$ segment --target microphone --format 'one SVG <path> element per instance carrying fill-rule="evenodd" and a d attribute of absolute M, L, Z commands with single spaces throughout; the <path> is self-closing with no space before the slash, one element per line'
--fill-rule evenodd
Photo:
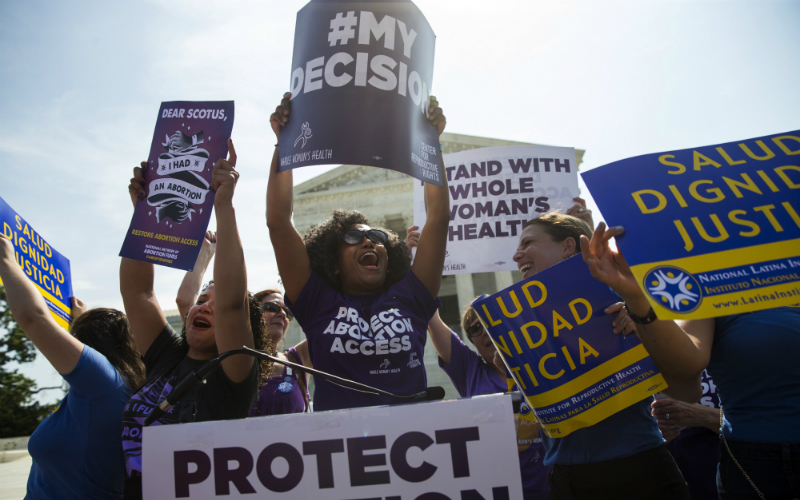
<path fill-rule="evenodd" d="M 155 407 L 145 420 L 144 425 L 147 426 L 168 412 L 183 398 L 193 390 L 198 383 L 205 383 L 205 379 L 216 369 L 220 366 L 222 360 L 234 354 L 244 354 L 261 359 L 269 360 L 290 367 L 300 372 L 309 373 L 338 385 L 352 390 L 409 401 L 434 401 L 444 399 L 445 391 L 442 387 L 436 386 L 429 387 L 420 392 L 408 395 L 399 395 L 358 382 L 333 375 L 328 373 L 286 360 L 282 360 L 267 353 L 246 347 L 223 352 L 217 357 L 209 361 L 196 371 L 188 375 L 174 388 L 170 394 Z"/>
<path fill-rule="evenodd" d="M 144 425 L 148 426 L 153 422 L 167 413 L 182 399 L 194 389 L 197 384 L 201 383 L 205 383 L 205 379 L 219 366 L 228 353 L 226 353 L 211 360 L 196 371 L 188 375 L 171 391 L 169 395 L 158 404 L 152 411 L 145 420 Z"/>
<path fill-rule="evenodd" d="M 427 387 L 424 391 L 408 396 L 399 396 L 393 395 L 393 397 L 400 399 L 417 399 L 427 401 L 433 401 L 440 400 L 444 399 L 445 395 L 445 391 L 442 387 L 438 386 Z"/>

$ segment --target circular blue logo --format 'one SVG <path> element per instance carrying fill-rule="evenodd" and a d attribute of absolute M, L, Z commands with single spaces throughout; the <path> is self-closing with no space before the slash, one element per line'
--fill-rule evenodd
<path fill-rule="evenodd" d="M 644 287 L 648 294 L 666 308 L 679 313 L 687 313 L 696 309 L 700 304 L 702 300 L 701 288 L 697 280 L 689 273 L 677 267 L 665 266 L 660 266 L 649 271 L 644 280 Z"/>

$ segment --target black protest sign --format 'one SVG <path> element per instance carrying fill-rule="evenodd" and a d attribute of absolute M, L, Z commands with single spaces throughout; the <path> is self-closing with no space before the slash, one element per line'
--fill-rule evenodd
<path fill-rule="evenodd" d="M 411 1 L 355 2 L 351 1 L 313 0 L 299 11 L 297 17 L 290 89 L 292 96 L 292 112 L 289 122 L 281 132 L 279 143 L 280 171 L 317 164 L 356 164 L 396 170 L 433 184 L 442 185 L 438 132 L 427 119 L 434 58 L 435 36 L 425 17 Z"/>

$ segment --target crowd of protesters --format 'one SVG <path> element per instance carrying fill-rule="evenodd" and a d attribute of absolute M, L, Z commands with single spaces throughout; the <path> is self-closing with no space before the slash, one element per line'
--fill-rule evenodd
<path fill-rule="evenodd" d="M 422 231 L 410 227 L 405 239 L 387 229 L 375 227 L 358 211 L 337 210 L 303 236 L 292 225 L 293 171 L 278 172 L 278 145 L 272 158 L 267 191 L 267 226 L 285 293 L 271 288 L 251 295 L 234 209 L 237 156 L 229 139 L 228 158 L 216 161 L 212 175 L 217 233 L 207 233 L 195 269 L 184 277 L 176 299 L 184 324 L 180 334 L 170 327 L 154 293 L 155 265 L 122 257 L 119 273 L 125 313 L 109 309 L 82 310 L 81 302 L 74 298 L 74 320 L 69 333 L 55 323 L 41 295 L 16 264 L 11 241 L 0 235 L 0 272 L 10 308 L 18 324 L 70 386 L 68 394 L 30 438 L 29 448 L 33 461 L 26 498 L 142 498 L 142 430 L 145 420 L 184 377 L 221 353 L 245 346 L 268 352 L 280 362 L 265 362 L 240 354 L 225 358 L 217 371 L 152 424 L 165 425 L 383 405 L 398 404 L 396 399 L 351 390 L 319 377 L 310 396 L 306 366 L 398 394 L 413 394 L 428 387 L 423 354 L 428 335 L 445 371 L 462 397 L 508 392 L 505 369 L 486 330 L 471 307 L 464 312 L 460 326 L 473 350 L 438 316 L 439 294 L 446 249 L 450 204 L 448 186 L 425 185 L 426 222 Z M 595 278 L 611 288 L 622 300 L 605 311 L 615 316 L 613 334 L 637 334 L 669 384 L 668 394 L 640 401 L 595 424 L 560 438 L 548 438 L 533 421 L 516 418 L 524 498 L 580 499 L 797 498 L 800 493 L 800 368 L 793 356 L 800 346 L 800 308 L 790 307 L 681 323 L 657 319 L 621 254 L 607 243 L 625 229 L 593 225 L 591 215 L 580 198 L 565 214 L 550 213 L 529 221 L 521 232 L 518 247 L 507 249 L 525 279 L 580 253 Z M 291 96 L 287 93 L 269 120 L 277 137 L 291 118 Z M 385 338 L 379 318 L 386 311 L 401 315 L 407 330 Z M 281 347 L 290 320 L 301 325 L 307 339 L 291 348 Z M 368 373 L 379 350 L 397 370 L 378 379 Z M 138 166 L 128 188 L 134 206 L 144 197 L 144 174 Z M 441 135 L 447 121 L 433 96 L 427 118 Z M 213 281 L 203 286 L 203 276 L 214 254 Z M 349 336 L 325 335 L 346 321 Z"/>

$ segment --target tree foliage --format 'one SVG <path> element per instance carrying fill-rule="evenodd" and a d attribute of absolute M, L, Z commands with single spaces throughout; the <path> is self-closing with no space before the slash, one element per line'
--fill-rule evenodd
<path fill-rule="evenodd" d="M 31 379 L 23 375 L 16 369 L 11 369 L 5 366 L 9 363 L 25 363 L 32 362 L 36 356 L 36 351 L 35 347 L 14 320 L 8 307 L 4 288 L 0 286 L 0 351 L 0 438 L 30 435 L 52 409 L 54 405 L 42 405 L 32 399 L 37 384 Z"/>

